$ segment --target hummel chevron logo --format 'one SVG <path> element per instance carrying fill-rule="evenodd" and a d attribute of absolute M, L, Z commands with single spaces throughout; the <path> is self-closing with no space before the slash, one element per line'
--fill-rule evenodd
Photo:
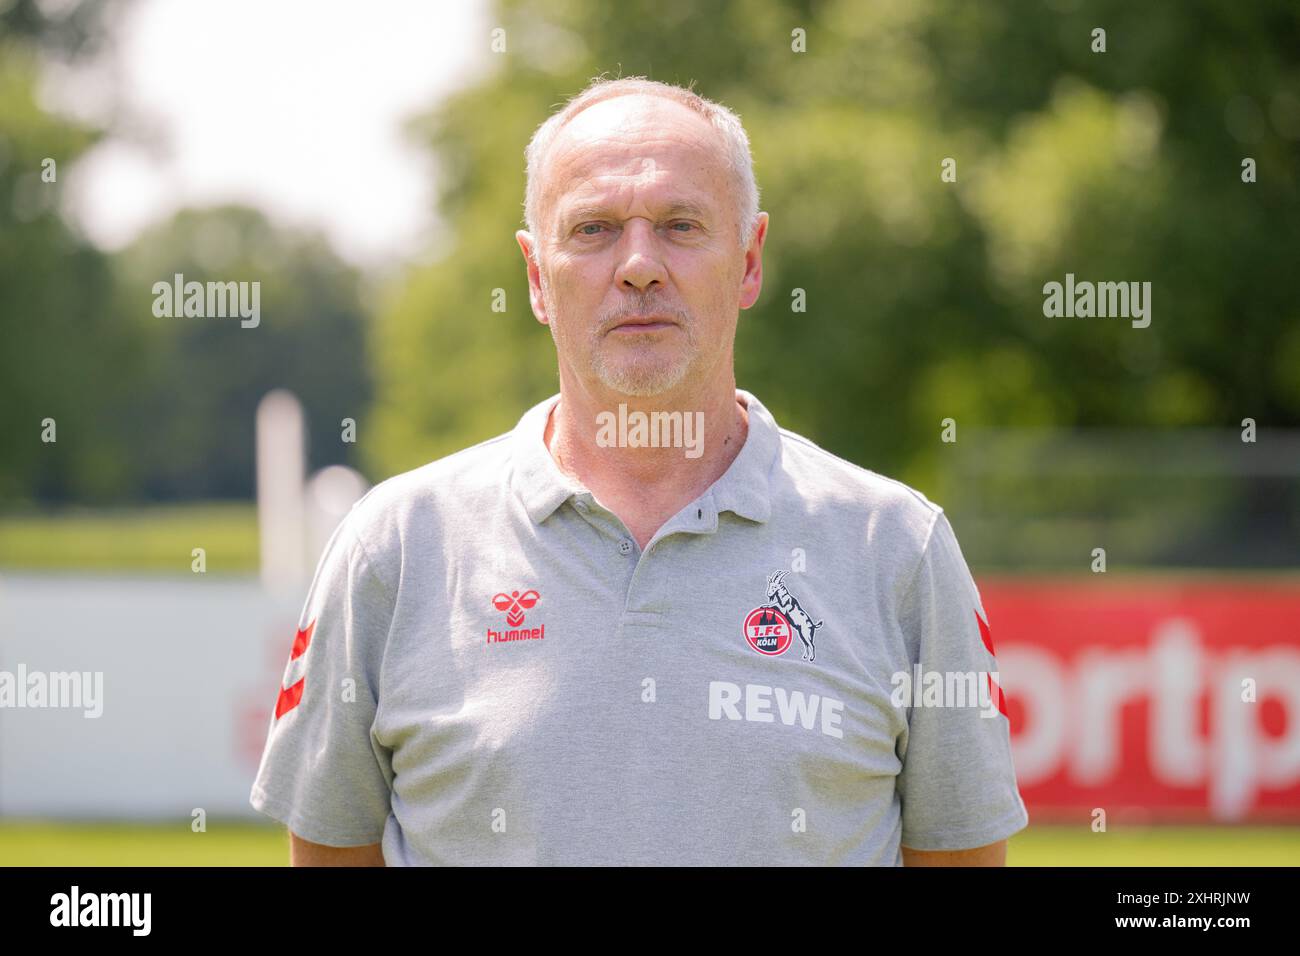
<path fill-rule="evenodd" d="M 511 627 L 518 627 L 526 620 L 524 611 L 533 608 L 540 599 L 540 594 L 534 590 L 527 590 L 522 595 L 516 590 L 509 594 L 499 593 L 493 597 L 493 604 L 498 610 L 507 611 L 507 624 Z"/>
<path fill-rule="evenodd" d="M 275 710 L 275 716 L 277 720 L 284 714 L 297 707 L 301 700 L 305 683 L 305 675 L 288 687 L 282 685 L 277 698 Z M 310 645 L 315 619 L 308 624 L 306 628 L 297 630 L 291 651 L 290 664 L 304 655 Z"/>
<path fill-rule="evenodd" d="M 996 700 L 998 709 L 1003 716 L 1009 717 L 1003 692 L 1000 686 L 993 678 L 992 673 L 986 673 L 986 678 L 988 685 L 990 697 Z M 981 638 L 990 655 L 995 657 L 995 653 L 990 626 L 980 617 L 978 609 L 975 614 Z"/>

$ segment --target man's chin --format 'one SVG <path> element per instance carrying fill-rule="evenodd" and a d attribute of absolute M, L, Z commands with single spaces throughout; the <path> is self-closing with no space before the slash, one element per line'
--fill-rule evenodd
<path fill-rule="evenodd" d="M 676 365 L 668 367 L 660 366 L 651 368 L 641 367 L 624 367 L 616 369 L 605 368 L 596 370 L 597 377 L 606 388 L 621 395 L 633 398 L 647 398 L 668 393 L 677 387 L 685 378 L 686 369 L 684 365 Z"/>

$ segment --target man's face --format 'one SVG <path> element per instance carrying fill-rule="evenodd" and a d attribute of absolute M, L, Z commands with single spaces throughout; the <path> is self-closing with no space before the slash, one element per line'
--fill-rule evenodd
<path fill-rule="evenodd" d="M 570 120 L 555 140 L 543 166 L 536 237 L 522 231 L 516 235 L 525 254 L 541 260 L 528 262 L 533 313 L 552 329 L 564 381 L 566 375 L 585 389 L 631 396 L 651 396 L 709 381 L 713 375 L 729 375 L 738 309 L 752 306 L 761 285 L 761 249 L 766 227 L 765 214 L 748 249 L 742 248 L 736 188 L 718 134 L 706 120 L 680 104 L 655 96 L 624 96 L 597 103 Z"/>

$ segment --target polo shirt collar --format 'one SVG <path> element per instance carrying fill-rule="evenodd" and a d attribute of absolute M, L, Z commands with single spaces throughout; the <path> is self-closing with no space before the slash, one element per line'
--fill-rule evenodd
<path fill-rule="evenodd" d="M 529 409 L 520 419 L 511 436 L 512 485 L 534 524 L 542 522 L 569 498 L 586 490 L 560 471 L 544 442 L 545 429 L 550 412 L 561 396 L 556 394 Z"/>
<path fill-rule="evenodd" d="M 757 522 L 767 522 L 771 513 L 770 491 L 771 475 L 780 453 L 780 431 L 770 412 L 751 392 L 737 388 L 736 393 L 748 409 L 748 431 L 744 445 L 725 473 L 700 498 L 701 505 L 706 502 L 718 512 L 728 511 Z M 572 496 L 589 494 L 588 489 L 562 473 L 543 441 L 548 415 L 562 396 L 555 394 L 524 412 L 510 438 L 512 462 L 511 485 L 533 522 L 541 523 Z"/>
<path fill-rule="evenodd" d="M 714 483 L 710 490 L 717 512 L 730 511 L 742 517 L 761 523 L 769 519 L 771 512 L 771 490 L 772 472 L 779 458 L 781 442 L 778 426 L 768 409 L 751 392 L 737 388 L 737 395 L 748 409 L 748 431 L 744 445 L 725 473 Z"/>

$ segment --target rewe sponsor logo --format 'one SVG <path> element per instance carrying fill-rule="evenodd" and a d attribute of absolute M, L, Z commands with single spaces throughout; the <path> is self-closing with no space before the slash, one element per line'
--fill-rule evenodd
<path fill-rule="evenodd" d="M 15 672 L 0 670 L 0 708 L 39 708 L 62 709 L 83 708 L 83 718 L 92 719 L 99 718 L 103 711 L 103 672 L 54 672 L 28 671 L 25 664 L 19 663 Z"/>
<path fill-rule="evenodd" d="M 702 411 L 688 412 L 675 411 L 629 412 L 625 403 L 619 403 L 617 416 L 613 411 L 602 411 L 596 415 L 597 427 L 596 442 L 599 447 L 624 447 L 631 448 L 654 447 L 683 447 L 686 458 L 699 458 L 703 452 L 704 415 Z"/>
<path fill-rule="evenodd" d="M 818 726 L 823 734 L 837 738 L 843 738 L 841 726 L 844 704 L 837 699 L 759 684 L 738 685 L 727 681 L 710 681 L 708 691 L 708 715 L 710 720 L 728 719 L 770 723 L 778 720 L 786 726 L 799 726 L 810 731 Z M 775 713 L 771 710 L 774 700 L 776 707 Z"/>
<path fill-rule="evenodd" d="M 152 310 L 155 317 L 164 318 L 190 317 L 209 318 L 241 317 L 242 328 L 256 328 L 260 323 L 260 282 L 210 281 L 205 284 L 197 281 L 185 282 L 183 274 L 177 273 L 172 284 L 162 281 L 154 283 L 151 290 L 155 297 Z"/>
<path fill-rule="evenodd" d="M 151 930 L 151 893 L 81 893 L 77 885 L 73 885 L 69 893 L 56 893 L 51 898 L 50 925 L 57 927 L 131 927 L 135 936 L 148 936 Z"/>

